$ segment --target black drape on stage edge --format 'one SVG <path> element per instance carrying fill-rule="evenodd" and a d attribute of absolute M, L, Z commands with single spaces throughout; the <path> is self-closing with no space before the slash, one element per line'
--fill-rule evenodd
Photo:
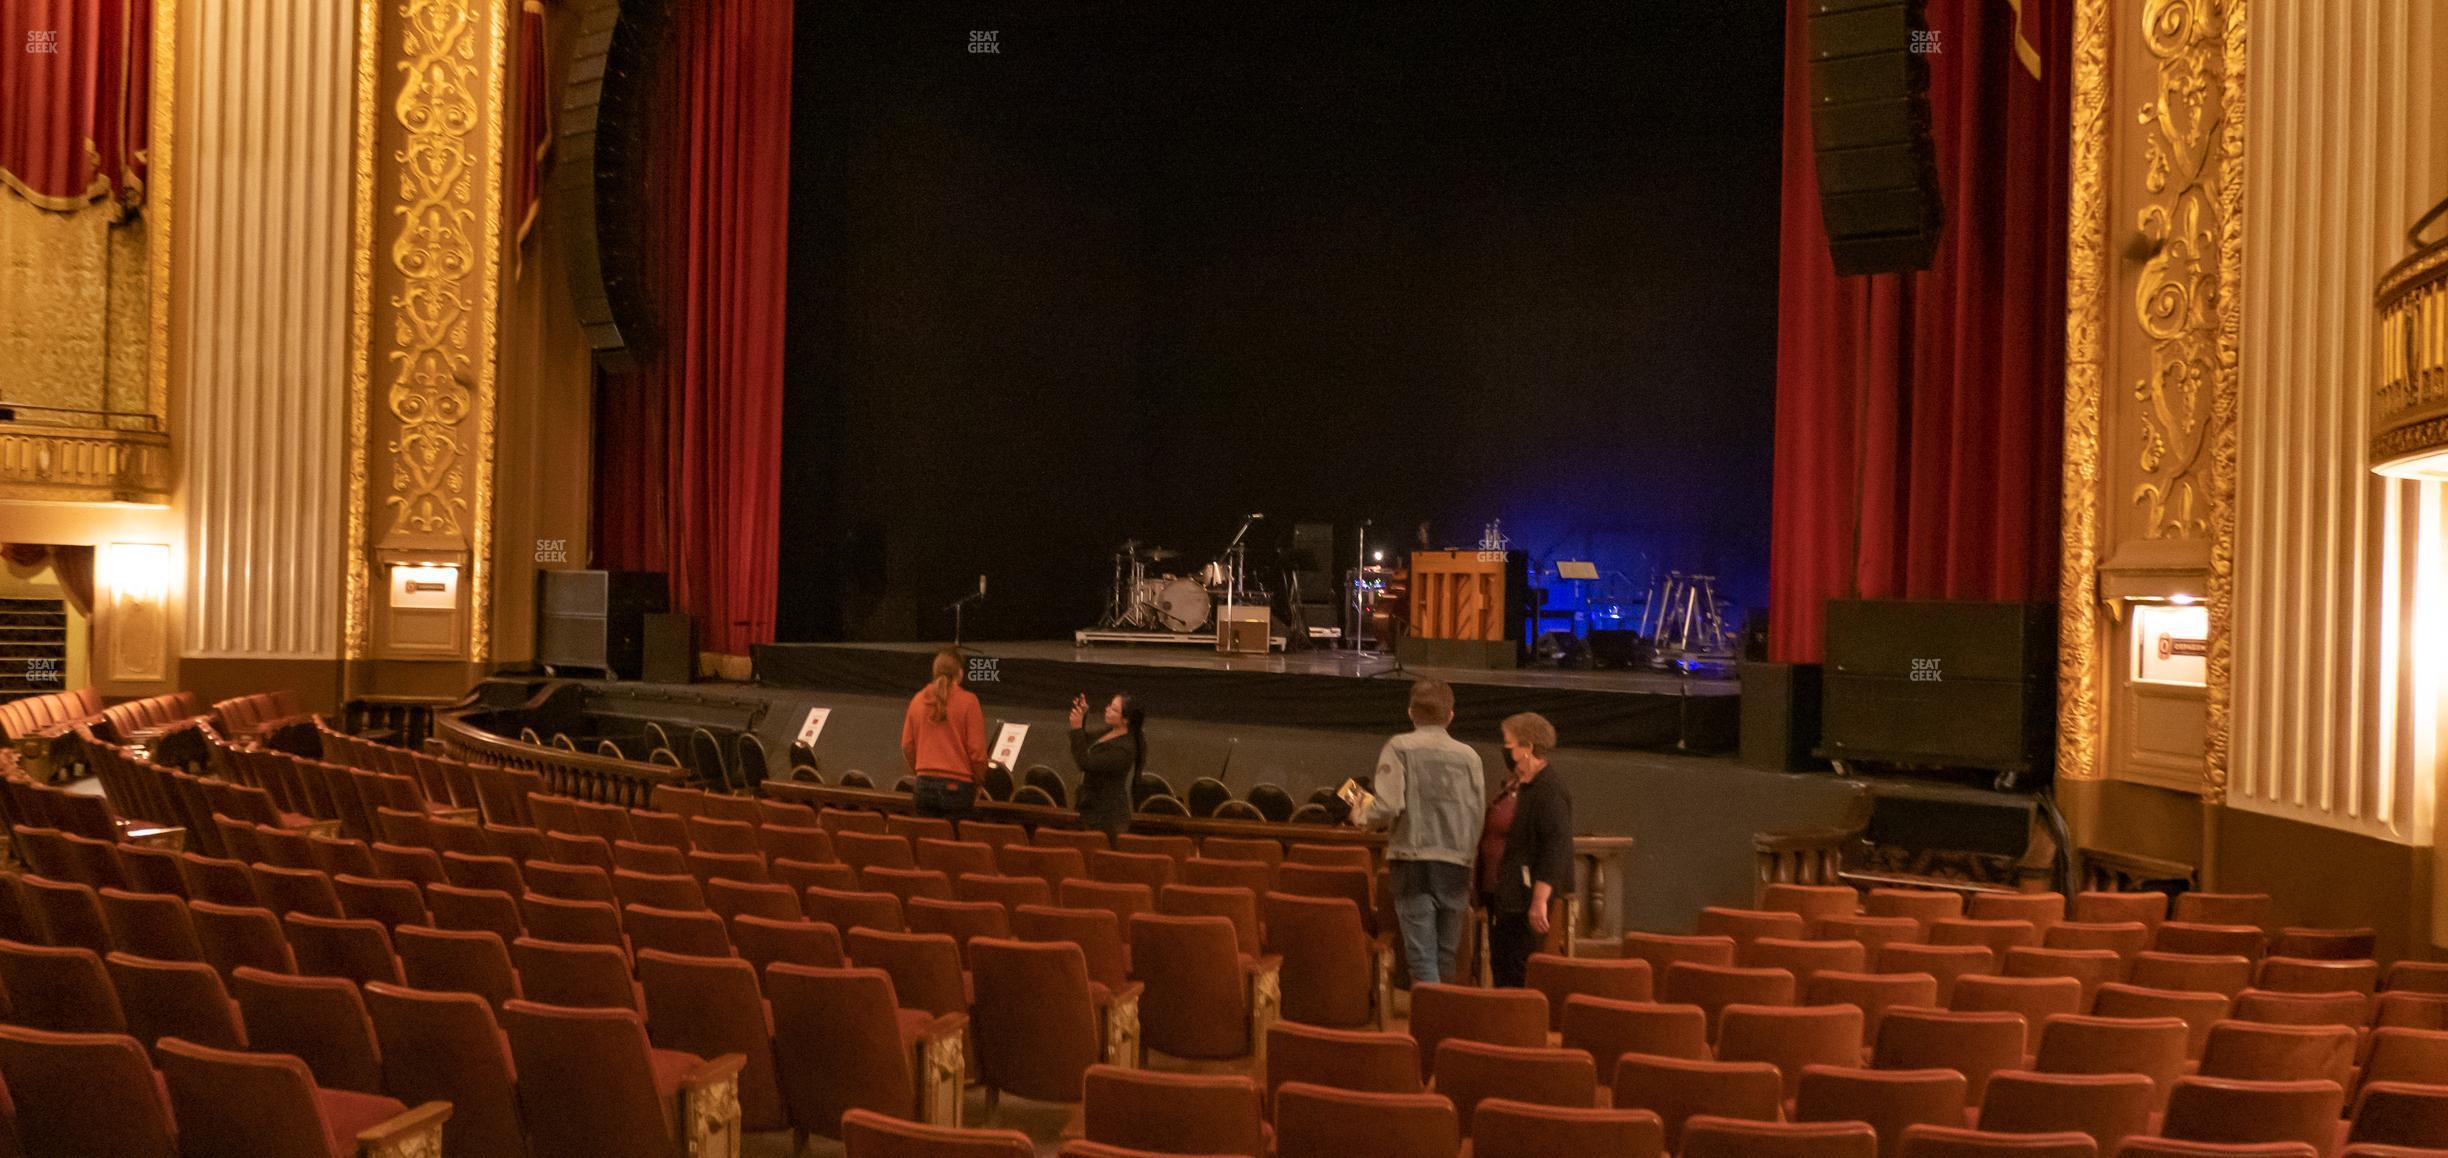
<path fill-rule="evenodd" d="M 993 678 L 970 683 L 991 716 L 1005 708 L 1061 709 L 1083 691 L 1093 699 L 1125 690 L 1140 698 L 1152 717 L 1267 726 L 1324 728 L 1387 733 L 1407 730 L 1408 680 L 1305 673 L 1248 672 L 1136 664 L 993 657 L 991 646 L 975 653 L 992 661 Z M 1739 697 L 1721 694 L 1682 695 L 1671 692 L 1595 690 L 1552 686 L 1464 683 L 1457 685 L 1455 733 L 1464 739 L 1494 743 L 1502 718 L 1530 710 L 1547 716 L 1572 746 L 1671 750 L 1685 736 L 1695 751 L 1731 747 Z M 912 695 L 927 682 L 932 653 L 908 648 L 778 644 L 754 648 L 756 679 L 762 685 L 898 698 Z"/>

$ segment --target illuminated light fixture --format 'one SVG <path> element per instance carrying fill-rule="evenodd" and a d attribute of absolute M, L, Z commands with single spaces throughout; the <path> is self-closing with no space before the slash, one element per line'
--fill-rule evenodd
<path fill-rule="evenodd" d="M 1373 552 L 1373 561 L 1382 562 L 1385 557 L 1384 550 L 1380 549 Z"/>
<path fill-rule="evenodd" d="M 120 600 L 147 605 L 160 605 L 166 598 L 171 577 L 171 550 L 166 544 L 112 543 L 106 547 L 103 558 L 103 577 L 109 588 Z"/>
<path fill-rule="evenodd" d="M 448 610 L 456 607 L 462 567 L 459 563 L 448 562 L 423 562 L 419 563 L 397 563 L 390 566 L 390 607 L 433 611 Z"/>
<path fill-rule="evenodd" d="M 2190 594 L 2178 593 L 2168 596 L 2168 602 L 2180 606 L 2190 606 L 2197 602 L 2197 598 Z"/>

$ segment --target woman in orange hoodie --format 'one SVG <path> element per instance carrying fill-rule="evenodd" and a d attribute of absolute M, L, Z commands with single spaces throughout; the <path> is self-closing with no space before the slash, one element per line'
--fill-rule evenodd
<path fill-rule="evenodd" d="M 907 766 L 916 777 L 912 802 L 920 816 L 961 817 L 973 811 L 978 777 L 987 767 L 988 756 L 981 705 L 976 695 L 960 686 L 965 662 L 957 649 L 949 647 L 935 654 L 929 685 L 914 696 L 905 714 L 901 745 Z"/>

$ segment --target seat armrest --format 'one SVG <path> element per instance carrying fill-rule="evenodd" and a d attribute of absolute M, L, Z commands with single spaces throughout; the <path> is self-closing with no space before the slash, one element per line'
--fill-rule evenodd
<path fill-rule="evenodd" d="M 1123 1068 L 1138 1069 L 1142 1062 L 1139 1004 L 1145 985 L 1139 982 L 1128 982 L 1109 991 L 1101 1011 L 1102 1039 L 1102 1061 Z"/>
<path fill-rule="evenodd" d="M 1395 954 L 1392 935 L 1381 933 L 1372 938 L 1369 945 L 1369 955 L 1371 963 L 1372 1027 L 1378 1030 L 1387 1029 L 1391 1018 L 1393 985 L 1392 970 Z"/>
<path fill-rule="evenodd" d="M 962 1105 L 966 1082 L 966 1042 L 969 1017 L 964 1013 L 949 1013 L 937 1016 L 920 1029 L 912 1046 L 911 1071 L 914 1087 L 915 1120 L 934 1125 L 957 1128 L 961 1125 Z"/>
<path fill-rule="evenodd" d="M 1246 1002 L 1249 1013 L 1248 1028 L 1249 1050 L 1255 1073 L 1265 1074 L 1267 1040 L 1271 1029 L 1280 1017 L 1282 958 L 1278 955 L 1265 955 L 1252 960 L 1246 972 L 1247 983 Z"/>
<path fill-rule="evenodd" d="M 684 1133 L 685 1154 L 690 1158 L 738 1158 L 741 1145 L 741 1109 L 739 1099 L 739 1080 L 746 1063 L 745 1055 L 732 1053 L 704 1061 L 683 1077 L 679 1091 L 680 1117 Z"/>
<path fill-rule="evenodd" d="M 452 1106 L 447 1101 L 428 1101 L 359 1133 L 356 1138 L 358 1155 L 362 1158 L 422 1158 L 441 1154 L 443 1126 L 452 1114 Z"/>
<path fill-rule="evenodd" d="M 127 843 L 145 847 L 159 848 L 173 852 L 182 851 L 186 848 L 187 830 L 184 826 L 160 825 L 144 821 L 119 820 L 119 839 Z"/>

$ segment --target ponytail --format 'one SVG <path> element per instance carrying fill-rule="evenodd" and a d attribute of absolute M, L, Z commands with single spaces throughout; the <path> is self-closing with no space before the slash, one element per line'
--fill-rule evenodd
<path fill-rule="evenodd" d="M 948 706 L 954 689 L 960 681 L 963 664 L 957 649 L 947 648 L 937 653 L 932 664 L 932 676 L 925 693 L 928 704 L 928 717 L 931 722 L 942 723 L 948 719 Z"/>
<path fill-rule="evenodd" d="M 1144 710 L 1135 696 L 1125 693 L 1119 696 L 1122 702 L 1122 714 L 1133 741 L 1133 777 L 1145 771 L 1147 753 L 1147 742 Z"/>

